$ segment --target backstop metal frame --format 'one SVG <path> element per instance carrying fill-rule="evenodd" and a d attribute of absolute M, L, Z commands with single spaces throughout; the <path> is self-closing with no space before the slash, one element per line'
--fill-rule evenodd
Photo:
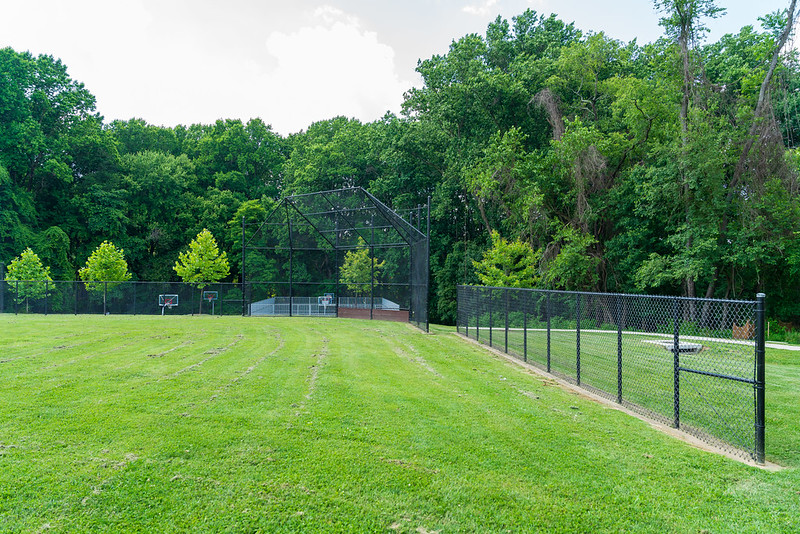
<path fill-rule="evenodd" d="M 360 187 L 285 196 L 261 223 L 249 224 L 242 218 L 242 315 L 294 315 L 299 308 L 293 304 L 295 300 L 326 296 L 333 298 L 334 316 L 409 321 L 428 332 L 430 196 L 426 204 L 397 212 Z M 349 255 L 368 249 L 369 275 L 362 280 L 342 280 L 341 271 Z M 288 305 L 276 305 L 277 300 Z"/>

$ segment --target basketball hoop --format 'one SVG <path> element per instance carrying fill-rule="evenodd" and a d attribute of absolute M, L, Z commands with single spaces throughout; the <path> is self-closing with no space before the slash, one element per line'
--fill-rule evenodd
<path fill-rule="evenodd" d="M 218 291 L 203 291 L 202 298 L 212 304 L 212 315 L 214 315 L 215 302 L 219 299 Z"/>
<path fill-rule="evenodd" d="M 172 308 L 178 306 L 179 298 L 178 294 L 160 294 L 158 298 L 159 305 L 161 308 L 161 314 L 163 317 L 165 308 Z"/>

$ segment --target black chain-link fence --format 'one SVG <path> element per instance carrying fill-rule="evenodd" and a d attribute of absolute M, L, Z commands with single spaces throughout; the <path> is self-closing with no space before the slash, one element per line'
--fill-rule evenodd
<path fill-rule="evenodd" d="M 187 315 L 304 316 L 351 317 L 414 322 L 413 308 L 409 311 L 407 285 L 387 283 L 376 285 L 375 297 L 355 296 L 341 290 L 341 296 L 335 296 L 330 283 L 296 283 L 291 296 L 286 296 L 287 284 L 252 282 L 244 283 L 244 295 L 241 283 L 224 283 L 206 284 L 201 288 L 194 284 L 175 282 L 7 281 L 0 281 L 0 313 L 25 314 L 72 314 Z M 422 322 L 416 326 L 424 327 L 428 318 L 425 314 Z"/>
<path fill-rule="evenodd" d="M 743 301 L 617 294 L 605 294 L 465 286 L 458 286 L 458 329 L 460 333 L 507 353 L 641 414 L 684 431 L 733 453 L 764 463 L 764 321 L 763 294 L 755 301 Z"/>
<path fill-rule="evenodd" d="M 67 314 L 130 314 L 152 315 L 159 314 L 186 315 L 190 314 L 243 315 L 243 306 L 241 284 L 225 283 L 208 284 L 201 288 L 193 284 L 174 282 L 98 282 L 89 283 L 80 281 L 7 281 L 0 281 L 0 313 Z"/>

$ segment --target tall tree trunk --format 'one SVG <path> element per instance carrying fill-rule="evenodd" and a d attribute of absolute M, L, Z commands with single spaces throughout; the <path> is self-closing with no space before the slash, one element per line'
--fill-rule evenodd
<path fill-rule="evenodd" d="M 747 160 L 756 138 L 756 134 L 768 107 L 767 96 L 773 75 L 782 50 L 793 28 L 795 16 L 796 0 L 792 0 L 787 12 L 787 21 L 774 50 L 768 70 L 761 85 L 752 123 L 749 128 L 747 137 L 732 178 L 728 188 L 727 201 L 730 202 L 734 196 L 734 192 L 747 166 Z"/>
<path fill-rule="evenodd" d="M 688 229 L 690 228 L 691 208 L 690 190 L 685 166 L 687 157 L 688 135 L 688 112 L 693 78 L 691 68 L 689 54 L 689 41 L 691 33 L 691 15 L 683 10 L 680 2 L 676 2 L 675 6 L 680 22 L 680 29 L 678 37 L 678 43 L 681 57 L 683 78 L 681 107 L 679 116 L 681 129 L 681 141 L 680 176 L 685 207 L 685 217 Z M 686 296 L 691 297 L 696 297 L 695 283 L 693 274 L 689 273 L 686 279 Z M 691 235 L 686 242 L 686 248 L 689 255 L 693 245 L 693 241 Z"/>

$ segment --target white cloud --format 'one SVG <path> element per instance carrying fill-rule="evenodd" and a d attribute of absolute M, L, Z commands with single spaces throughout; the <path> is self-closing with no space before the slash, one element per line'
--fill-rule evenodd
<path fill-rule="evenodd" d="M 210 123 L 220 118 L 261 118 L 283 135 L 306 128 L 311 122 L 342 115 L 372 122 L 389 110 L 399 112 L 403 94 L 412 84 L 396 75 L 394 49 L 380 41 L 377 34 L 366 29 L 359 18 L 327 5 L 308 13 L 293 10 L 293 24 L 285 29 L 279 25 L 288 18 L 274 6 L 257 6 L 243 12 L 232 9 L 212 11 L 216 4 L 201 4 L 191 18 L 180 4 L 160 4 L 155 0 L 131 0 L 122 4 L 105 0 L 74 0 L 67 2 L 48 0 L 30 0 L 26 2 L 8 2 L 0 21 L 0 46 L 53 55 L 64 60 L 73 79 L 83 82 L 97 99 L 98 109 L 107 121 L 140 117 L 151 123 L 170 126 L 178 124 Z"/>
<path fill-rule="evenodd" d="M 266 41 L 267 51 L 276 58 L 278 65 L 264 80 L 264 98 L 269 109 L 282 111 L 265 118 L 280 132 L 295 131 L 315 121 L 343 115 L 367 121 L 378 119 L 386 110 L 399 111 L 404 91 L 410 87 L 410 83 L 399 79 L 395 71 L 394 49 L 378 41 L 377 34 L 363 29 L 358 19 L 329 6 L 324 6 L 314 12 L 318 23 L 290 32 L 273 32 Z"/>
<path fill-rule="evenodd" d="M 498 0 L 484 0 L 474 5 L 469 5 L 462 8 L 462 11 L 469 14 L 478 16 L 485 17 L 492 14 L 492 9 L 498 2 Z"/>

